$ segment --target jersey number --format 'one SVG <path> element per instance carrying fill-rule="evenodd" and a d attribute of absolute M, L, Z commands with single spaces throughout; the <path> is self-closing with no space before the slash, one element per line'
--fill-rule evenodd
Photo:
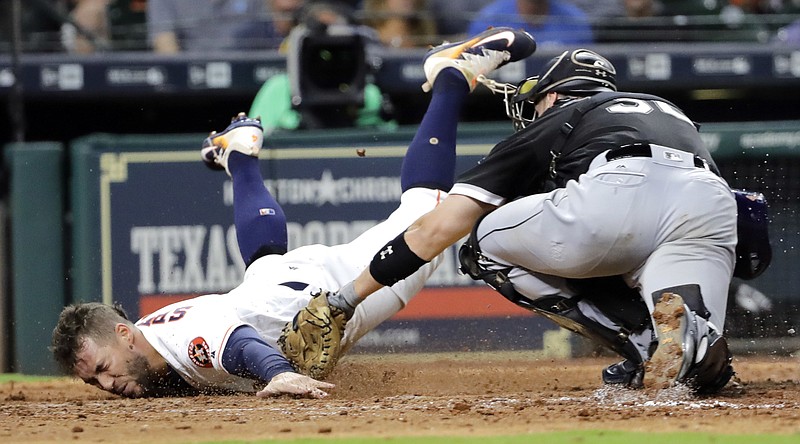
<path fill-rule="evenodd" d="M 175 309 L 169 312 L 155 315 L 151 316 L 142 322 L 136 325 L 147 326 L 177 321 L 181 319 L 185 316 L 187 311 L 192 307 L 190 306 L 183 306 Z"/>
<path fill-rule="evenodd" d="M 607 111 L 613 113 L 634 113 L 647 114 L 651 113 L 654 109 L 647 101 L 631 98 L 624 98 L 611 105 L 606 108 Z M 660 101 L 652 101 L 661 112 L 679 119 L 691 125 L 694 125 L 692 121 L 678 109 L 668 103 Z"/>

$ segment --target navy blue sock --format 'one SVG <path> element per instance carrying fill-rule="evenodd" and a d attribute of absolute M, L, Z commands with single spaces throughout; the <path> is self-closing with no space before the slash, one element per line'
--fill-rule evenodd
<path fill-rule="evenodd" d="M 284 254 L 287 250 L 287 239 L 286 217 L 281 207 L 264 185 L 260 171 L 258 158 L 234 151 L 229 154 L 228 165 L 233 181 L 234 205 L 234 219 L 237 235 L 237 240 L 242 258 L 247 266 L 260 257 L 269 254 Z"/>
<path fill-rule="evenodd" d="M 469 91 L 466 81 L 461 73 L 454 69 L 448 68 L 439 73 L 433 87 L 431 101 L 418 129 L 407 150 L 401 170 L 401 185 L 403 192 L 412 187 L 425 187 L 449 191 L 454 182 L 456 154 L 455 154 L 457 127 L 462 104 Z"/>

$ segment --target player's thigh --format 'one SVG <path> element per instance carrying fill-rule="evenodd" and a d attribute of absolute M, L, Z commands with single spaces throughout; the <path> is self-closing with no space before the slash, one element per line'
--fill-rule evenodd
<path fill-rule="evenodd" d="M 347 244 L 337 246 L 337 249 L 341 249 L 350 261 L 360 263 L 366 266 L 379 249 L 399 234 L 403 232 L 417 219 L 434 208 L 438 202 L 446 197 L 446 193 L 442 191 L 424 188 L 412 188 L 403 193 L 400 205 L 388 218 L 365 232 Z"/>
<path fill-rule="evenodd" d="M 565 188 L 545 194 L 530 196 L 511 202 L 495 210 L 481 221 L 477 231 L 481 251 L 493 260 L 549 275 L 576 278 L 621 274 L 629 271 L 642 263 L 654 245 L 655 225 L 641 219 L 654 212 L 643 212 L 636 209 L 643 193 L 638 187 L 624 188 L 589 181 L 581 184 L 572 182 Z"/>
<path fill-rule="evenodd" d="M 550 235 L 550 228 L 544 222 L 545 216 L 543 212 L 543 207 L 546 201 L 563 198 L 550 193 L 530 196 L 505 204 L 490 213 L 480 221 L 475 233 L 481 252 L 491 259 L 505 265 L 519 266 L 532 270 L 540 270 L 545 268 L 547 253 L 543 251 L 542 244 Z"/>

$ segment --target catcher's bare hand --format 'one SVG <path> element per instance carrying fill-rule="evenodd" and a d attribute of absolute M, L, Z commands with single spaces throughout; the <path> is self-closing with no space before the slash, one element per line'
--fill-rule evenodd
<path fill-rule="evenodd" d="M 287 323 L 278 339 L 278 343 L 284 355 L 299 373 L 318 379 L 326 377 L 333 369 L 339 358 L 346 320 L 344 312 L 339 308 L 328 304 L 328 291 L 321 291 L 312 298 L 307 306 L 299 311 L 292 321 Z"/>
<path fill-rule="evenodd" d="M 329 396 L 325 389 L 331 389 L 336 386 L 330 383 L 319 381 L 307 376 L 301 374 L 290 372 L 285 372 L 274 376 L 267 386 L 255 395 L 263 398 L 277 396 L 286 394 L 297 395 L 312 398 L 319 399 Z"/>

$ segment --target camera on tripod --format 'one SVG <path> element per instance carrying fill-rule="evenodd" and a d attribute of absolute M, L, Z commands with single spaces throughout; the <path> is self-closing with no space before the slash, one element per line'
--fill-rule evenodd
<path fill-rule="evenodd" d="M 287 56 L 287 67 L 290 83 L 292 106 L 300 112 L 303 117 L 303 128 L 351 126 L 356 118 L 358 108 L 364 105 L 364 92 L 370 70 L 367 60 L 366 47 L 369 39 L 362 27 L 345 24 L 338 24 L 310 26 L 306 24 L 300 24 L 293 29 L 289 36 L 289 52 Z"/>

